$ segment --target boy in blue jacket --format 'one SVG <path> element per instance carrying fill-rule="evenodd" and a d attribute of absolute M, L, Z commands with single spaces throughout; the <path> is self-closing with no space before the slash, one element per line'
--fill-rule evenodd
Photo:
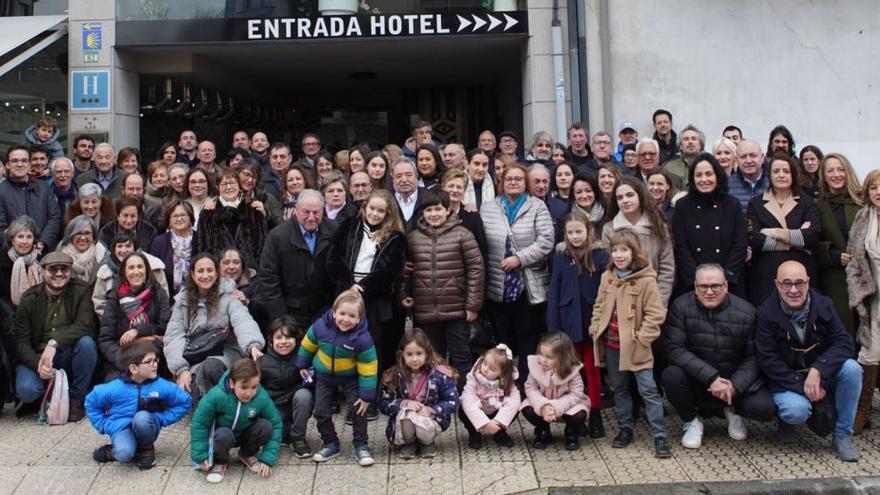
<path fill-rule="evenodd" d="M 151 343 L 136 341 L 120 349 L 117 366 L 124 370 L 116 380 L 95 387 L 85 400 L 85 408 L 90 422 L 97 431 L 110 437 L 111 443 L 94 450 L 93 457 L 99 464 L 113 461 L 128 462 L 136 459 L 137 465 L 142 469 L 150 469 L 155 463 L 155 452 L 154 445 L 161 429 L 178 421 L 188 413 L 192 405 L 190 395 L 170 381 L 157 377 L 159 364 L 155 346 Z"/>

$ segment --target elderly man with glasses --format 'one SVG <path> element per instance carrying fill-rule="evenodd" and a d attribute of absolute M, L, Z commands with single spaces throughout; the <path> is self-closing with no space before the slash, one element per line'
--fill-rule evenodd
<path fill-rule="evenodd" d="M 859 452 L 852 440 L 853 424 L 862 381 L 862 369 L 852 357 L 854 353 L 852 340 L 836 313 L 831 299 L 811 288 L 805 267 L 797 261 L 787 261 L 778 266 L 775 283 L 776 290 L 764 299 L 758 309 L 755 338 L 757 362 L 767 381 L 767 386 L 778 408 L 779 422 L 779 439 L 785 443 L 795 443 L 797 439 L 796 425 L 805 424 L 821 404 L 832 406 L 835 411 L 833 428 L 832 447 L 837 457 L 844 461 L 853 462 L 859 460 Z"/>
<path fill-rule="evenodd" d="M 755 309 L 745 300 L 728 293 L 728 286 L 723 268 L 716 264 L 703 264 L 696 269 L 694 291 L 684 294 L 675 301 L 669 311 L 663 333 L 666 341 L 669 366 L 663 371 L 662 380 L 668 398 L 684 422 L 683 447 L 695 449 L 701 446 L 704 427 L 701 419 L 722 412 L 728 421 L 728 435 L 735 440 L 746 440 L 748 432 L 743 417 L 765 421 L 774 418 L 776 408 L 770 394 L 763 385 L 755 355 L 754 335 L 755 323 Z"/>

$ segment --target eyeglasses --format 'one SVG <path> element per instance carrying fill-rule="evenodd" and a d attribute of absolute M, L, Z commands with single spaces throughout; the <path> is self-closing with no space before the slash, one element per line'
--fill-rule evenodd
<path fill-rule="evenodd" d="M 695 284 L 696 290 L 702 293 L 704 293 L 710 290 L 715 293 L 719 292 L 726 285 L 726 281 L 725 283 L 705 284 Z"/>
<path fill-rule="evenodd" d="M 237 186 L 239 185 L 238 182 L 233 181 L 229 181 L 220 183 L 220 188 L 226 188 L 234 186 L 238 187 Z"/>
<path fill-rule="evenodd" d="M 156 358 L 151 358 L 153 359 L 148 359 L 140 362 L 139 364 L 141 365 L 154 366 L 158 365 L 158 359 Z"/>
<path fill-rule="evenodd" d="M 191 180 L 190 179 L 189 184 L 194 185 L 207 184 L 208 181 L 204 179 L 198 180 L 199 179 L 195 180 Z"/>
<path fill-rule="evenodd" d="M 51 273 L 66 273 L 69 271 L 70 267 L 65 265 L 52 265 L 54 266 L 45 267 L 46 270 Z"/>
<path fill-rule="evenodd" d="M 81 239 L 89 238 L 93 236 L 93 234 L 90 230 L 85 232 L 79 232 L 72 235 L 73 240 L 78 238 Z"/>
<path fill-rule="evenodd" d="M 521 183 L 525 181 L 525 177 L 515 176 L 513 177 L 506 177 L 504 178 L 504 182 L 509 183 Z"/>
<path fill-rule="evenodd" d="M 776 283 L 780 285 L 785 291 L 789 291 L 793 288 L 800 290 L 804 289 L 807 285 L 809 280 L 796 280 L 792 281 L 790 280 L 786 280 L 782 281 L 776 280 Z"/>
<path fill-rule="evenodd" d="M 10 159 L 9 158 L 8 163 L 13 164 L 29 164 L 31 160 L 27 159 Z"/>
<path fill-rule="evenodd" d="M 610 146 L 612 142 L 608 141 L 598 141 L 593 143 L 594 146 Z"/>
<path fill-rule="evenodd" d="M 652 157 L 657 155 L 659 153 L 653 152 L 642 152 L 637 154 L 640 156 L 645 157 Z"/>

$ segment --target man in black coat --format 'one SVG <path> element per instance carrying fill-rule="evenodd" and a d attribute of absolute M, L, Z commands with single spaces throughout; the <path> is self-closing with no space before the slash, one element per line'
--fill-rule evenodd
<path fill-rule="evenodd" d="M 832 447 L 842 461 L 856 462 L 860 455 L 852 440 L 853 424 L 862 381 L 862 369 L 853 358 L 853 342 L 836 313 L 831 299 L 810 288 L 810 282 L 805 266 L 795 261 L 786 261 L 778 267 L 775 283 L 776 289 L 764 299 L 758 309 L 755 343 L 759 366 L 767 379 L 767 385 L 778 408 L 780 440 L 787 443 L 796 441 L 796 425 L 803 424 L 810 418 L 815 404 L 825 399 L 833 401 L 836 417 L 833 430 Z"/>
<path fill-rule="evenodd" d="M 324 204 L 322 196 L 316 191 L 307 189 L 301 193 L 295 209 L 295 217 L 274 228 L 266 238 L 261 258 L 258 279 L 259 300 L 270 321 L 284 314 L 289 314 L 300 327 L 308 328 L 332 302 L 334 286 L 326 270 L 326 259 L 336 227 L 323 218 Z"/>
<path fill-rule="evenodd" d="M 54 249 L 58 239 L 61 227 L 61 215 L 53 189 L 40 179 L 29 180 L 30 162 L 29 152 L 26 147 L 19 145 L 14 145 L 7 151 L 7 180 L 0 184 L 0 232 L 5 231 L 13 220 L 19 216 L 26 215 L 33 219 L 40 231 L 40 237 L 39 241 L 42 245 L 42 252 L 47 253 Z"/>
<path fill-rule="evenodd" d="M 728 293 L 728 286 L 723 267 L 716 264 L 703 264 L 696 269 L 695 292 L 689 292 L 676 299 L 669 312 L 663 332 L 667 347 L 668 367 L 663 371 L 662 380 L 667 396 L 685 423 L 682 444 L 685 448 L 700 448 L 703 428 L 699 412 L 714 412 L 722 408 L 728 421 L 728 435 L 735 440 L 744 440 L 748 435 L 742 416 L 765 421 L 773 418 L 776 408 L 769 393 L 763 386 L 755 358 L 754 337 L 755 310 L 747 301 Z"/>

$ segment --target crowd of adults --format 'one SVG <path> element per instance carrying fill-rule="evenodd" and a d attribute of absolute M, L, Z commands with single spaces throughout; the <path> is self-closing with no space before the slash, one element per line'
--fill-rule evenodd
<path fill-rule="evenodd" d="M 693 124 L 675 132 L 670 111 L 655 111 L 653 137 L 640 136 L 632 122 L 621 123 L 615 136 L 576 123 L 568 129 L 567 146 L 541 131 L 524 147 L 515 132 L 481 132 L 476 149 L 434 140 L 429 122 L 419 122 L 405 143 L 373 149 L 363 143 L 330 154 L 316 134 L 305 134 L 296 161 L 288 143 L 272 142 L 264 132 L 235 131 L 225 159 L 218 158 L 215 144 L 188 130 L 158 148 L 152 161 L 132 147 L 117 148 L 84 135 L 74 139 L 70 158 L 40 143 L 11 146 L 6 153 L 0 192 L 0 226 L 7 244 L 0 258 L 0 306 L 3 310 L 4 385 L 20 403 L 18 414 L 33 412 L 55 367 L 70 373 L 71 420 L 82 419 L 82 401 L 93 383 L 118 375 L 115 360 L 120 348 L 137 339 L 150 339 L 163 349 L 165 373 L 196 396 L 207 391 L 237 358 L 261 356 L 268 322 L 285 314 L 305 329 L 329 306 L 337 294 L 354 286 L 363 295 L 382 370 L 391 366 L 409 313 L 464 376 L 473 364 L 467 322 L 478 324 L 521 357 L 535 352 L 541 333 L 564 329 L 581 350 L 593 348 L 588 331 L 593 299 L 560 298 L 550 285 L 554 248 L 564 240 L 566 214 L 586 216 L 598 248 L 623 228 L 635 232 L 654 271 L 662 300 L 669 309 L 655 352 L 654 374 L 685 424 L 684 447 L 700 447 L 704 417 L 723 410 L 731 438 L 746 439 L 744 417 L 765 420 L 778 416 L 782 441 L 792 441 L 794 426 L 832 411 L 825 429 L 833 433 L 833 449 L 845 461 L 859 458 L 851 437 L 867 425 L 880 363 L 880 171 L 872 171 L 860 182 L 846 156 L 807 146 L 797 149 L 792 133 L 781 124 L 770 131 L 766 147 L 731 124 L 712 142 Z M 430 308 L 415 306 L 407 285 L 415 262 L 407 250 L 420 230 L 427 230 L 421 201 L 430 190 L 440 192 L 451 219 L 474 235 L 483 264 L 484 292 L 477 299 L 438 254 L 435 284 L 418 289 L 438 300 Z M 189 363 L 187 343 L 217 328 L 231 333 L 219 358 Z M 602 436 L 599 385 L 586 369 L 594 412 L 590 414 L 589 434 Z M 524 359 L 518 360 L 520 381 L 529 373 Z"/>

